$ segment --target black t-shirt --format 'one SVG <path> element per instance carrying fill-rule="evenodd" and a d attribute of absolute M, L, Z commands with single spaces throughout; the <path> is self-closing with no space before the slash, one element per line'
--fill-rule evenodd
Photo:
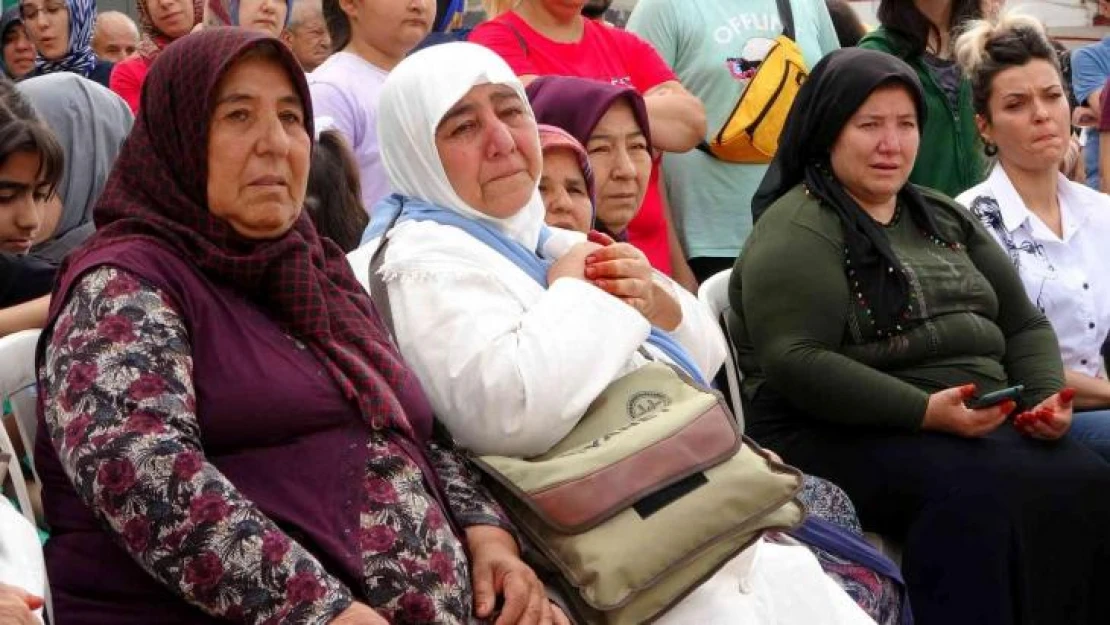
<path fill-rule="evenodd" d="M 0 252 L 0 308 L 12 306 L 49 294 L 52 288 L 57 267 L 51 263 L 32 256 L 17 256 Z"/>

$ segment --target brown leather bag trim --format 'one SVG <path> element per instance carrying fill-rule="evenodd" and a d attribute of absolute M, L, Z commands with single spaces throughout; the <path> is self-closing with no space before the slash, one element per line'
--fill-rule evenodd
<path fill-rule="evenodd" d="M 545 521 L 554 527 L 569 533 L 579 533 L 599 524 L 644 497 L 734 456 L 739 450 L 742 440 L 730 415 L 718 402 L 677 432 L 622 460 L 583 477 L 556 485 L 530 494 L 533 506 Z"/>

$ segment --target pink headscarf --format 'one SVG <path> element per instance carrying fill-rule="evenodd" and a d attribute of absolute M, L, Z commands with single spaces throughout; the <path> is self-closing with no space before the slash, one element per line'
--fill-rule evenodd
<path fill-rule="evenodd" d="M 587 190 L 592 206 L 595 205 L 594 177 L 589 162 L 587 153 L 583 145 L 576 138 L 560 127 L 544 124 L 538 124 L 538 128 L 542 151 L 546 154 L 549 150 L 560 149 L 567 149 L 572 151 L 576 157 L 587 186 Z"/>

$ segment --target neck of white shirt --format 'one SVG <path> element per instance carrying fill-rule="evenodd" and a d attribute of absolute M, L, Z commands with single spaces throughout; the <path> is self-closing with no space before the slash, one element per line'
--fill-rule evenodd
<path fill-rule="evenodd" d="M 1048 168 L 1041 170 L 1033 170 L 1023 169 L 1001 158 L 999 162 L 1011 183 L 1029 211 L 1035 215 L 1059 238 L 1063 238 L 1062 214 L 1059 199 L 1059 177 L 1057 168 Z"/>

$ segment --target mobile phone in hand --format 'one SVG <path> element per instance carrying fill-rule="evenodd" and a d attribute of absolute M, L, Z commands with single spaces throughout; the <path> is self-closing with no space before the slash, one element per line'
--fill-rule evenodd
<path fill-rule="evenodd" d="M 971 398 L 964 403 L 968 409 L 980 409 L 995 406 L 1007 400 L 1012 400 L 1016 402 L 1020 401 L 1020 395 L 1023 390 L 1023 385 L 1017 385 Z"/>

